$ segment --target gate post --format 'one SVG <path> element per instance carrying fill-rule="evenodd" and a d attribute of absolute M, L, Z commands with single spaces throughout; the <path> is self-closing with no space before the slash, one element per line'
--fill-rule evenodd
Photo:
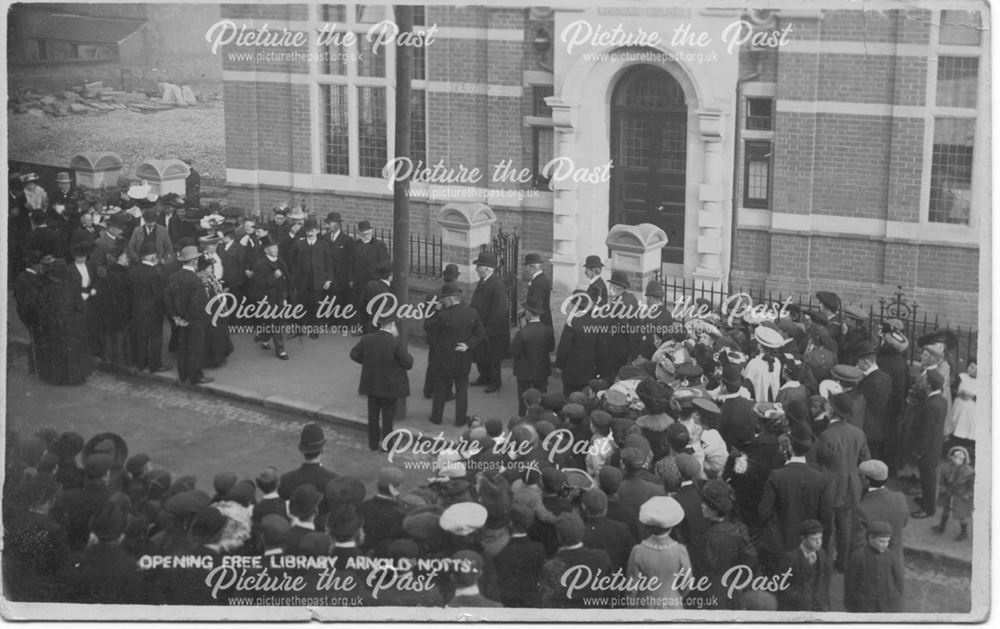
<path fill-rule="evenodd" d="M 632 287 L 631 291 L 643 296 L 647 284 L 656 276 L 661 266 L 661 251 L 668 242 L 668 237 L 662 229 L 650 223 L 643 223 L 638 225 L 629 225 L 619 224 L 612 227 L 606 239 L 606 244 L 611 251 L 610 267 L 612 271 L 624 271 Z M 640 304 L 644 301 L 640 298 Z"/>
<path fill-rule="evenodd" d="M 437 213 L 437 221 L 441 228 L 442 248 L 442 264 L 452 263 L 457 265 L 461 274 L 458 282 L 465 292 L 467 299 L 471 294 L 470 289 L 478 281 L 473 263 L 484 245 L 488 246 L 491 242 L 492 226 L 498 219 L 490 207 L 482 203 L 448 203 Z"/>

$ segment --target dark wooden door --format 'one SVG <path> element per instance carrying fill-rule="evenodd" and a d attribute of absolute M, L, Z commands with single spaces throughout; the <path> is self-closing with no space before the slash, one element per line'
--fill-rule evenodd
<path fill-rule="evenodd" d="M 663 229 L 668 237 L 668 244 L 662 251 L 662 260 L 666 263 L 683 264 L 684 250 L 685 197 L 687 126 L 687 109 L 682 88 L 667 72 L 652 66 L 638 66 L 626 73 L 619 81 L 613 94 L 611 118 L 612 124 L 611 150 L 613 162 L 609 225 L 651 223 Z"/>

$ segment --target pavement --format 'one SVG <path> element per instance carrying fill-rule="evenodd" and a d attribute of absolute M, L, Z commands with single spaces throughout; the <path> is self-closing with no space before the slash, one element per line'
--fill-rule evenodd
<path fill-rule="evenodd" d="M 358 339 L 348 335 L 326 334 L 316 339 L 301 337 L 285 342 L 290 361 L 277 360 L 273 352 L 260 349 L 249 334 L 234 334 L 232 338 L 235 349 L 224 366 L 205 370 L 206 375 L 216 379 L 213 383 L 197 386 L 197 390 L 308 419 L 367 430 L 367 399 L 357 393 L 361 367 L 349 359 L 349 352 Z M 405 420 L 396 422 L 395 428 L 407 428 L 419 438 L 452 440 L 458 438 L 463 429 L 454 427 L 454 401 L 446 404 L 443 424 L 435 425 L 428 422 L 432 402 L 422 396 L 422 388 L 428 360 L 428 350 L 418 338 L 408 345 L 415 364 L 410 372 L 411 395 L 407 400 Z M 908 555 L 971 567 L 976 531 L 970 525 L 968 542 L 956 542 L 957 524 L 951 522 L 945 534 L 934 533 L 930 528 L 939 521 L 936 517 L 910 521 L 904 530 L 904 548 Z M 469 387 L 469 414 L 507 419 L 517 414 L 516 384 L 508 360 L 503 366 L 503 385 L 498 392 L 487 395 L 482 387 Z M 27 347 L 29 335 L 16 316 L 11 297 L 8 301 L 7 333 L 9 345 Z M 130 371 L 130 375 L 140 379 L 178 386 L 176 371 L 153 374 Z M 561 390 L 561 385 L 554 376 L 549 382 L 550 390 Z M 912 497 L 908 496 L 912 511 L 917 509 Z"/>

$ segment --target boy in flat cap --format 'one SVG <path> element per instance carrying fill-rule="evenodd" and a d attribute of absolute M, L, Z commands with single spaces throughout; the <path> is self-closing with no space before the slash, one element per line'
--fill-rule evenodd
<path fill-rule="evenodd" d="M 830 582 L 832 574 L 830 558 L 822 549 L 825 528 L 819 521 L 814 519 L 806 519 L 798 527 L 798 546 L 786 552 L 779 565 L 777 574 L 782 574 L 791 569 L 791 575 L 787 588 L 778 592 L 778 608 L 782 611 L 829 611 L 830 606 L 829 597 Z"/>
<path fill-rule="evenodd" d="M 896 554 L 902 565 L 903 559 L 903 530 L 908 520 L 910 511 L 905 495 L 900 492 L 892 490 L 885 486 L 889 473 L 888 465 L 881 460 L 871 459 L 862 463 L 859 467 L 865 486 L 865 491 L 854 513 L 851 544 L 853 549 L 862 546 L 866 543 L 866 532 L 871 522 L 878 520 L 887 522 L 892 526 L 893 534 L 890 550 Z"/>
<path fill-rule="evenodd" d="M 409 397 L 409 381 L 407 371 L 412 368 L 413 359 L 400 339 L 395 316 L 389 315 L 380 319 L 378 331 L 366 334 L 361 339 L 351 350 L 350 356 L 353 361 L 362 365 L 359 392 L 368 397 L 368 444 L 371 451 L 381 450 L 381 441 L 393 431 L 393 421 L 399 399 Z"/>
<path fill-rule="evenodd" d="M 902 564 L 895 554 L 888 550 L 892 535 L 892 528 L 889 523 L 882 521 L 874 521 L 868 527 L 866 545 L 852 552 L 844 577 L 844 598 L 845 606 L 849 612 L 890 613 L 903 611 L 904 575 Z"/>

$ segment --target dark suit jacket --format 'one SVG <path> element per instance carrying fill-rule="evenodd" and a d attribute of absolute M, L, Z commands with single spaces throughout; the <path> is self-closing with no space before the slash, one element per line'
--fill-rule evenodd
<path fill-rule="evenodd" d="M 83 487 L 61 493 L 57 498 L 50 513 L 50 517 L 61 525 L 65 531 L 69 545 L 72 550 L 82 550 L 86 545 L 89 535 L 89 522 L 91 517 L 99 513 L 108 501 L 110 493 L 105 485 L 88 482 Z"/>
<path fill-rule="evenodd" d="M 131 302 L 133 307 L 132 318 L 133 331 L 138 335 L 144 336 L 156 334 L 162 334 L 165 310 L 164 305 L 164 296 L 168 283 L 167 279 L 163 275 L 160 267 L 141 263 L 128 269 L 127 280 Z"/>
<path fill-rule="evenodd" d="M 553 334 L 552 329 L 540 322 L 533 322 L 527 324 L 515 334 L 511 344 L 510 353 L 514 360 L 513 373 L 518 380 L 533 381 L 546 381 L 551 373 L 551 364 L 549 354 L 549 349 L 553 344 L 552 340 Z"/>
<path fill-rule="evenodd" d="M 585 331 L 585 327 L 593 323 L 593 319 L 587 314 L 573 319 L 571 323 L 563 327 L 556 353 L 556 365 L 562 372 L 562 378 L 565 383 L 576 386 L 588 384 L 596 375 L 596 359 L 597 337 L 593 332 Z"/>
<path fill-rule="evenodd" d="M 831 503 L 834 508 L 855 505 L 860 497 L 861 483 L 858 466 L 862 462 L 871 458 L 866 439 L 862 430 L 845 421 L 841 420 L 832 423 L 821 433 L 817 440 L 817 460 L 821 467 L 830 474 L 831 485 L 829 490 L 831 495 Z"/>
<path fill-rule="evenodd" d="M 59 233 L 55 230 L 46 226 L 47 227 L 34 228 L 24 237 L 23 248 L 24 252 L 33 251 L 39 251 L 43 256 L 50 255 L 60 257 L 60 250 Z"/>
<path fill-rule="evenodd" d="M 506 353 L 509 340 L 509 311 L 503 281 L 495 271 L 487 280 L 480 280 L 475 289 L 470 304 L 473 309 L 478 313 L 491 343 L 502 343 L 502 352 Z"/>
<path fill-rule="evenodd" d="M 885 431 L 890 418 L 889 412 L 890 398 L 892 394 L 892 379 L 888 374 L 880 369 L 876 369 L 864 377 L 857 387 L 866 402 L 866 416 L 863 428 L 869 442 L 882 441 L 886 436 Z"/>
<path fill-rule="evenodd" d="M 160 260 L 173 256 L 173 245 L 168 233 L 167 228 L 159 224 L 154 223 L 151 237 L 155 243 Z M 133 231 L 127 243 L 125 250 L 130 261 L 134 264 L 140 260 L 139 251 L 143 243 L 146 239 L 146 229 L 143 223 Z"/>
<path fill-rule="evenodd" d="M 754 402 L 743 397 L 734 397 L 725 400 L 720 406 L 719 432 L 728 447 L 741 447 L 745 444 L 740 443 L 742 436 L 753 435 L 756 422 L 753 412 Z"/>
<path fill-rule="evenodd" d="M 471 368 L 471 360 L 476 347 L 485 340 L 486 334 L 483 325 L 476 311 L 464 304 L 457 304 L 451 307 L 443 309 L 425 320 L 424 325 L 429 344 L 428 366 L 432 376 L 457 376 L 468 375 Z M 463 353 L 455 350 L 456 344 L 465 342 L 469 349 Z"/>
<path fill-rule="evenodd" d="M 303 463 L 300 467 L 282 475 L 279 482 L 279 497 L 287 502 L 298 487 L 307 483 L 313 485 L 320 493 L 325 495 L 325 489 L 329 481 L 337 477 L 335 473 L 315 463 Z M 324 530 L 326 518 L 329 508 L 324 497 L 320 502 L 315 524 L 317 530 Z M 287 550 L 292 548 L 291 544 L 286 544 Z"/>
<path fill-rule="evenodd" d="M 853 514 L 851 545 L 853 549 L 867 544 L 867 530 L 870 523 L 876 521 L 883 521 L 892 525 L 893 533 L 889 549 L 896 553 L 901 562 L 903 561 L 903 530 L 908 520 L 910 510 L 905 496 L 901 493 L 883 487 L 865 492 Z"/>
<path fill-rule="evenodd" d="M 18 274 L 13 285 L 13 294 L 16 305 L 16 309 L 19 319 L 30 329 L 37 327 L 38 323 L 41 289 L 43 285 L 43 280 L 38 274 L 25 270 Z"/>
<path fill-rule="evenodd" d="M 666 495 L 662 485 L 658 485 L 635 476 L 625 478 L 617 490 L 616 495 L 628 519 L 626 523 L 629 527 L 635 539 L 641 539 L 638 519 L 638 515 L 641 505 L 654 496 L 662 496 Z"/>
<path fill-rule="evenodd" d="M 284 261 L 280 257 L 273 261 L 269 260 L 266 256 L 261 256 L 254 266 L 250 292 L 252 301 L 258 301 L 265 296 L 269 305 L 280 305 L 290 298 L 290 281 L 288 271 Z M 280 271 L 281 276 L 276 275 L 275 271 Z"/>
<path fill-rule="evenodd" d="M 373 498 L 362 502 L 357 510 L 364 520 L 365 543 L 363 547 L 375 556 L 385 556 L 385 550 L 392 541 L 403 535 L 402 523 L 404 518 L 404 511 L 396 500 L 376 494 Z"/>
<path fill-rule="evenodd" d="M 877 361 L 879 369 L 889 375 L 892 383 L 888 406 L 888 413 L 891 418 L 897 418 L 902 414 L 905 407 L 905 400 L 909 386 L 909 371 L 905 356 L 891 347 L 884 345 L 878 348 Z M 893 434 L 886 437 L 892 438 Z"/>
<path fill-rule="evenodd" d="M 69 279 L 69 283 L 82 292 L 82 276 L 74 262 L 70 262 L 67 268 Z M 96 285 L 98 280 L 96 265 L 88 261 L 86 266 L 89 276 L 91 289 L 96 289 Z"/>
<path fill-rule="evenodd" d="M 891 550 L 879 554 L 869 546 L 864 546 L 851 553 L 844 576 L 844 603 L 848 612 L 901 612 L 904 592 L 904 569 L 902 563 Z"/>
<path fill-rule="evenodd" d="M 607 287 L 602 277 L 598 277 L 593 283 L 589 284 L 586 292 L 591 297 L 592 305 L 602 305 L 608 303 L 608 294 Z"/>
<path fill-rule="evenodd" d="M 551 328 L 553 326 L 551 306 L 551 300 L 552 284 L 551 280 L 543 272 L 529 281 L 527 292 L 527 298 L 535 297 L 540 301 L 543 307 L 543 311 L 541 314 L 541 322 L 545 325 Z"/>
<path fill-rule="evenodd" d="M 217 254 L 222 263 L 223 271 L 223 275 L 221 280 L 224 287 L 231 290 L 241 287 L 246 282 L 247 278 L 245 274 L 246 262 L 246 251 L 242 245 L 235 241 L 227 248 L 223 242 L 219 244 L 217 250 Z"/>
<path fill-rule="evenodd" d="M 604 550 L 610 558 L 613 570 L 621 569 L 625 570 L 632 548 L 636 542 L 627 525 L 619 521 L 602 516 L 595 518 L 588 518 L 585 523 L 584 542 L 585 548 Z"/>
<path fill-rule="evenodd" d="M 561 561 L 569 569 L 578 565 L 586 566 L 590 569 L 592 574 L 596 574 L 599 569 L 605 576 L 613 572 L 611 561 L 607 553 L 603 550 L 582 547 L 570 550 L 559 549 L 553 561 Z M 584 607 L 584 598 L 601 595 L 589 587 L 577 589 L 572 593 L 567 606 L 576 607 Z M 564 587 L 557 598 L 562 601 L 566 601 L 566 591 Z"/>
<path fill-rule="evenodd" d="M 673 494 L 673 498 L 684 508 L 684 518 L 678 526 L 671 530 L 672 537 L 689 548 L 701 546 L 701 538 L 709 523 L 702 510 L 702 499 L 696 486 L 692 483 L 681 487 L 678 491 Z M 693 574 L 700 574 L 701 566 L 692 565 Z"/>
<path fill-rule="evenodd" d="M 947 412 L 947 402 L 942 395 L 937 394 L 927 398 L 915 411 L 912 430 L 912 445 L 913 453 L 918 459 L 927 458 L 935 461 L 940 455 L 943 441 L 943 431 L 944 423 Z"/>
<path fill-rule="evenodd" d="M 352 261 L 354 241 L 341 230 L 335 239 L 330 239 L 327 233 L 326 240 L 330 245 L 329 250 L 334 282 L 338 291 L 348 286 L 352 275 Z"/>
<path fill-rule="evenodd" d="M 200 278 L 191 270 L 182 268 L 170 278 L 165 297 L 166 310 L 169 315 L 182 318 L 191 325 L 207 325 L 211 319 L 205 310 L 208 300 L 204 286 Z"/>
<path fill-rule="evenodd" d="M 786 552 L 800 544 L 799 526 L 801 522 L 808 519 L 817 519 L 824 526 L 824 541 L 828 540 L 833 526 L 833 515 L 828 492 L 828 479 L 824 474 L 805 463 L 797 462 L 788 462 L 785 467 L 772 471 L 768 477 L 758 509 L 761 522 L 768 528 L 768 541 L 772 551 Z"/>
<path fill-rule="evenodd" d="M 796 547 L 785 554 L 779 565 L 778 574 L 783 574 L 791 568 L 791 575 L 788 588 L 777 593 L 779 611 L 828 611 L 830 607 L 829 592 L 832 573 L 832 566 L 829 556 L 822 550 L 817 551 L 815 564 L 810 565 L 800 547 Z"/>
<path fill-rule="evenodd" d="M 351 349 L 350 356 L 353 361 L 362 365 L 361 377 L 359 390 L 362 394 L 383 398 L 406 398 L 409 394 L 409 384 L 407 372 L 413 366 L 413 359 L 402 342 L 388 332 L 381 330 L 366 335 Z"/>
<path fill-rule="evenodd" d="M 391 258 L 385 244 L 380 240 L 374 238 L 366 244 L 359 240 L 355 241 L 352 252 L 352 279 L 356 291 L 361 291 L 367 283 L 374 278 L 374 271 L 379 262 L 391 260 Z"/>
<path fill-rule="evenodd" d="M 511 538 L 508 543 L 492 560 L 496 584 L 497 597 L 505 607 L 535 607 L 540 603 L 539 581 L 541 569 L 547 558 L 543 544 L 526 537 Z"/>
<path fill-rule="evenodd" d="M 333 281 L 333 269 L 328 240 L 317 237 L 315 243 L 310 246 L 305 238 L 296 240 L 291 247 L 289 268 L 297 290 L 301 293 L 310 290 L 317 292 L 322 292 L 324 283 Z"/>

